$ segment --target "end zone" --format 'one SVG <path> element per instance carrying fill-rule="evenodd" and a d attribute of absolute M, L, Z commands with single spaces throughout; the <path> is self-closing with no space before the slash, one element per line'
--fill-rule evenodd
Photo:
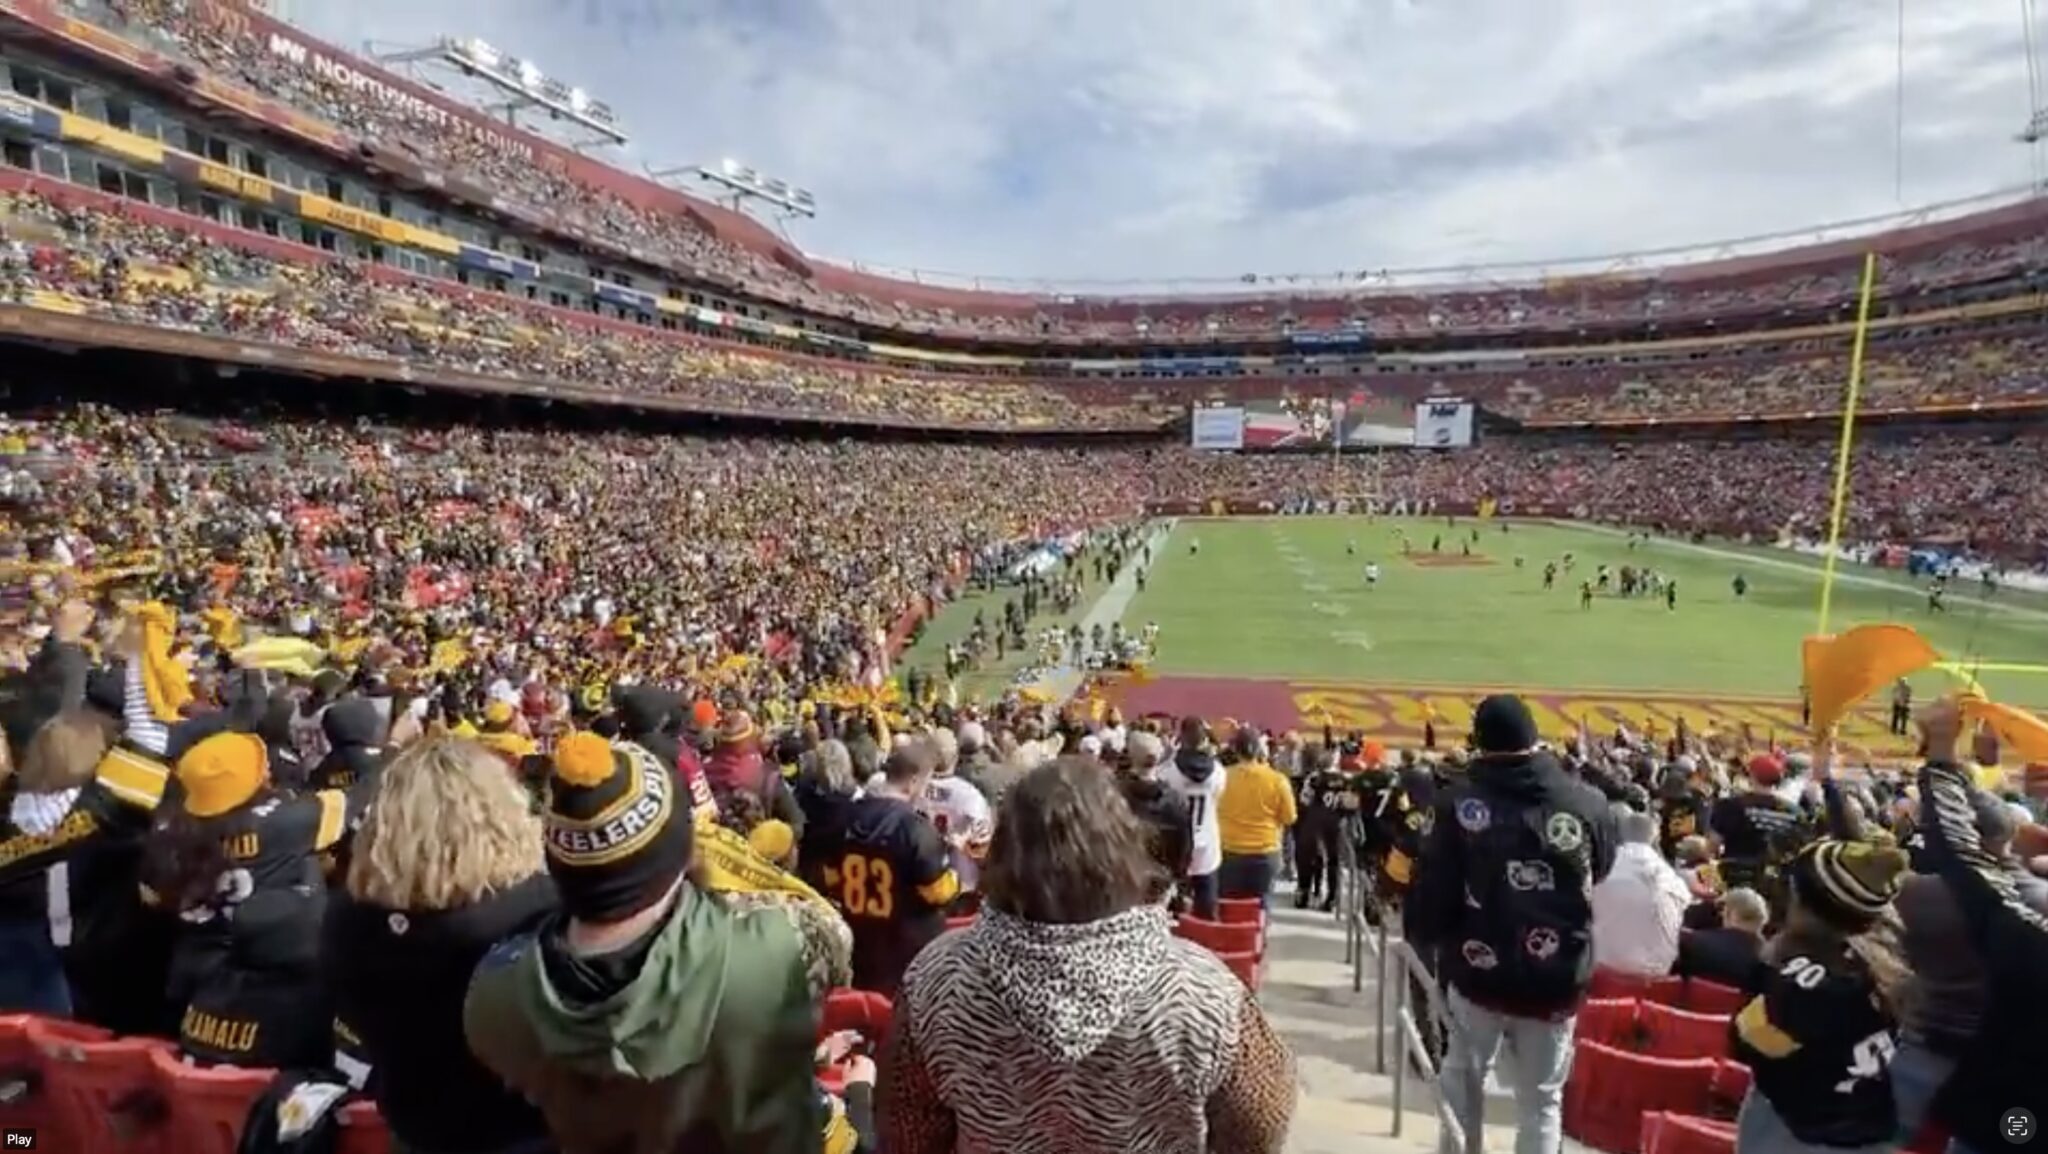
<path fill-rule="evenodd" d="M 1163 676 L 1142 684 L 1123 684 L 1113 692 L 1117 703 L 1129 717 L 1154 712 L 1232 719 L 1270 729 L 1314 731 L 1326 724 L 1341 732 L 1358 731 L 1394 745 L 1421 745 L 1425 724 L 1433 721 L 1439 749 L 1461 746 L 1470 728 L 1473 708 L 1482 697 L 1502 687 L 1446 688 Z M 1544 690 L 1514 689 L 1528 703 L 1544 737 L 1557 741 L 1572 738 L 1582 718 L 1597 735 L 1608 736 L 1620 725 L 1637 734 L 1671 735 L 1682 717 L 1691 733 L 1740 735 L 1746 725 L 1754 741 L 1800 745 L 1807 739 L 1797 700 L 1678 692 L 1595 690 Z M 1912 758 L 1916 740 L 1888 733 L 1885 709 L 1877 705 L 1857 712 L 1842 723 L 1841 739 L 1851 754 L 1887 760 Z"/>

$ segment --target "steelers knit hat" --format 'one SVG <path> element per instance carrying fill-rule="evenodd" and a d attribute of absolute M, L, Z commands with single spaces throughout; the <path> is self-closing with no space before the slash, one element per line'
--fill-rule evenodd
<path fill-rule="evenodd" d="M 1865 928 L 1878 919 L 1898 894 L 1909 859 L 1900 849 L 1826 838 L 1802 849 L 1793 862 L 1792 877 L 1796 895 L 1831 925 L 1852 933 Z"/>
<path fill-rule="evenodd" d="M 652 754 L 631 743 L 612 744 L 596 734 L 581 732 L 562 739 L 555 752 L 545 832 L 548 863 L 566 911 L 577 920 L 600 923 L 620 921 L 662 899 L 687 867 L 692 855 L 692 824 L 687 806 L 678 807 L 675 779 Z"/>
<path fill-rule="evenodd" d="M 261 737 L 241 732 L 220 732 L 197 742 L 178 759 L 175 776 L 184 793 L 184 809 L 194 817 L 209 818 L 228 813 L 248 802 L 261 789 L 268 777 L 268 751 Z"/>

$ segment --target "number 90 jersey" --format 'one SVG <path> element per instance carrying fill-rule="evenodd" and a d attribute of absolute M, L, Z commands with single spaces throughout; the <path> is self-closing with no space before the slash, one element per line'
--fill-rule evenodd
<path fill-rule="evenodd" d="M 1887 1070 L 1895 1049 L 1895 1024 L 1882 1008 L 1873 978 L 1860 958 L 1832 942 L 1808 952 L 1786 955 L 1774 963 L 1762 963 L 1748 987 L 1758 993 L 1736 1016 L 1732 1028 L 1735 1056 L 1752 1068 L 1755 1086 L 1802 1144 L 1861 1148 L 1889 1143 L 1896 1119 Z"/>
<path fill-rule="evenodd" d="M 870 794 L 848 803 L 825 819 L 813 852 L 802 864 L 821 893 L 837 907 L 853 933 L 853 986 L 893 996 L 905 970 L 920 949 L 945 930 L 946 909 L 960 891 L 959 880 L 949 864 L 947 848 L 930 820 L 901 798 Z"/>

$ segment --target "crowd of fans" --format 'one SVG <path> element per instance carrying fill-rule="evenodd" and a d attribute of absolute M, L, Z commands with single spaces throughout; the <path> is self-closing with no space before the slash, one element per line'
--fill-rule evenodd
<path fill-rule="evenodd" d="M 1488 409 L 1521 419 L 1545 421 L 1629 418 L 1693 418 L 1834 413 L 1840 410 L 1848 373 L 1846 350 L 1838 348 L 1823 354 L 1733 358 L 1684 364 L 1483 374 L 1445 380 L 1466 395 L 1485 398 Z M 1949 334 L 1941 338 L 1875 344 L 1865 362 L 1858 403 L 1865 410 L 1965 407 L 1978 402 L 2038 402 L 2048 397 L 2048 380 L 2039 368 L 2048 343 L 2037 329 L 2005 332 Z"/>
<path fill-rule="evenodd" d="M 710 405 L 819 417 L 864 417 L 987 428 L 1132 429 L 1161 425 L 1181 412 L 1169 386 L 1155 385 L 1140 402 L 1127 382 L 1057 382 L 912 374 L 785 356 L 471 292 L 457 296 L 425 281 L 371 279 L 364 268 L 343 261 L 301 266 L 225 246 L 144 218 L 22 194 L 0 195 L 0 301 L 24 302 L 40 291 L 109 318 L 485 375 L 682 398 Z M 1444 385 L 1510 418 L 1539 421 L 1825 413 L 1838 408 L 1846 369 L 1838 352 L 1786 357 L 1740 356 L 1668 366 L 1590 367 L 1372 378 L 1373 390 L 1400 397 Z M 2044 341 L 2028 328 L 1880 344 L 1867 360 L 1861 403 L 1874 410 L 2042 400 L 2048 387 L 2037 368 Z"/>
<path fill-rule="evenodd" d="M 1291 505 L 1336 500 L 1468 509 L 1490 499 L 1504 512 L 1530 509 L 1686 534 L 1818 539 L 1830 492 L 1834 446 L 1825 440 L 1583 442 L 1501 437 L 1450 455 L 1403 450 L 1349 457 L 1201 454 L 1173 444 L 1114 450 L 837 443 L 331 422 L 254 415 L 233 424 L 80 405 L 0 424 L 12 560 L 31 566 L 95 561 L 103 569 L 143 556 L 161 568 L 159 592 L 195 613 L 218 605 L 245 619 L 365 645 L 389 646 L 407 663 L 423 668 L 440 642 L 460 643 L 478 674 L 471 695 L 499 676 L 522 681 L 540 667 L 574 685 L 698 675 L 739 660 L 747 678 L 780 678 L 788 702 L 829 681 L 862 679 L 885 667 L 889 632 L 957 587 L 978 564 L 1086 530 L 1132 523 L 1159 506 L 1198 507 L 1216 499 Z M 2033 497 L 2048 489 L 2048 447 L 2037 434 L 1977 430 L 1865 437 L 1854 454 L 1845 539 L 1867 545 L 1940 545 L 2018 571 L 2048 569 L 2048 524 Z"/>
<path fill-rule="evenodd" d="M 171 1039 L 189 1061 L 280 1070 L 271 1102 L 291 1096 L 304 1110 L 252 1109 L 244 1149 L 285 1150 L 351 1087 L 377 1102 L 400 1150 L 488 1152 L 726 1149 L 927 1152 L 1034 1148 L 1270 1153 L 1283 1149 L 1297 1094 L 1291 1056 L 1241 977 L 1200 941 L 1224 901 L 1267 903 L 1293 861 L 1298 905 L 1334 906 L 1349 839 L 1374 893 L 1372 917 L 1392 913 L 1443 984 L 1450 1011 L 1431 1031 L 1448 1107 L 1469 1134 L 1482 1132 L 1487 1072 L 1508 1038 L 1521 1152 L 1557 1150 L 1576 1025 L 1592 985 L 1675 975 L 1723 984 L 1743 1008 L 1724 1027 L 1751 1079 L 1732 1133 L 1738 1151 L 1895 1150 L 1931 1123 L 1965 1152 L 1991 1149 L 2012 1109 L 2043 1110 L 2041 1005 L 2048 952 L 2048 778 L 2008 771 L 1987 731 L 1969 735 L 1953 698 L 1918 714 L 1927 765 L 1907 774 L 1842 766 L 1824 736 L 1810 754 L 1759 747 L 1752 733 L 1540 734 L 1526 704 L 1503 694 L 1478 703 L 1470 732 L 1391 752 L 1364 734 L 1306 734 L 1004 699 L 980 704 L 809 701 L 797 716 L 758 724 L 743 691 L 635 685 L 564 708 L 506 686 L 472 708 L 415 710 L 380 656 L 292 664 L 262 641 L 189 669 L 176 652 L 204 642 L 168 605 L 148 601 L 103 623 L 85 598 L 57 603 L 35 659 L 7 683 L 0 833 L 0 1004 Z M 847 985 L 887 996 L 886 1011 L 818 1037 Z"/>
<path fill-rule="evenodd" d="M 1931 1122 L 1968 1154 L 1996 1149 L 2005 1112 L 2047 1114 L 2048 832 L 2039 825 L 2048 778 L 2013 771 L 1946 699 L 1917 715 L 1927 764 L 1912 773 L 1842 765 L 1824 734 L 1810 753 L 1761 748 L 1750 733 L 1544 734 L 1512 696 L 1480 702 L 1469 733 L 1389 752 L 1365 734 L 1264 733 L 1217 718 L 1139 718 L 1009 694 L 972 702 L 929 675 L 893 681 L 902 644 L 963 582 L 1054 541 L 1113 572 L 1138 548 L 1149 512 L 1223 500 L 1530 509 L 1681 534 L 1816 537 L 1831 485 L 1834 443 L 1805 437 L 1617 442 L 1516 435 L 1457 452 L 1219 456 L 1155 441 L 1093 449 L 718 438 L 251 414 L 231 422 L 76 404 L 0 420 L 0 1011 L 30 1010 L 170 1039 L 193 1062 L 283 1070 L 281 1092 L 332 1079 L 376 1101 L 401 1150 L 461 1154 L 693 1151 L 1282 1150 L 1294 1108 L 1293 1060 L 1238 973 L 1188 937 L 1228 900 L 1261 902 L 1298 866 L 1297 902 L 1334 905 L 1351 851 L 1447 992 L 1439 1049 L 1445 1104 L 1476 1139 L 1499 1043 L 1513 1063 L 1521 1151 L 1556 1150 L 1577 1019 L 1594 974 L 1715 980 L 1741 994 L 1727 1034 L 1752 1079 L 1733 1137 L 1741 1151 L 1893 1150 Z M 788 359 L 369 277 L 350 265 L 292 266 L 132 217 L 10 195 L 0 206 L 0 301 L 64 304 L 126 322 L 782 412 L 1024 427 L 1129 426 L 1146 411 L 1038 385 L 897 375 Z M 232 5 L 124 0 L 84 10 L 209 68 L 682 269 L 723 272 L 815 304 L 824 296 L 790 266 L 731 247 L 681 216 L 656 215 L 268 54 Z M 2016 569 L 2048 570 L 2048 440 L 2035 429 L 1876 432 L 1857 444 L 1845 536 L 1860 543 L 1941 543 Z M 1835 359 L 1533 375 L 1477 390 L 1520 417 L 1670 416 L 1831 408 L 1841 370 Z M 1640 296 L 1598 285 L 1375 305 L 1373 325 L 1401 332 L 1831 303 L 1854 287 L 1833 273 L 1756 288 Z M 2038 334 L 1886 347 L 1865 385 L 1872 406 L 2038 398 Z M 1936 287 L 2037 256 L 2031 240 L 1888 265 L 1894 291 Z M 845 986 L 888 996 L 885 1015 L 818 1037 Z M 1007 318 L 989 326 L 1112 333 L 1150 320 Z M 966 318 L 843 298 L 830 302 L 919 324 Z M 284 1149 L 283 1111 L 256 1112 L 250 1149 Z"/>
<path fill-rule="evenodd" d="M 1338 278 L 1352 289 L 1219 300 L 1216 304 L 1151 304 L 1083 298 L 986 308 L 936 303 L 911 290 L 894 299 L 824 290 L 793 253 L 784 261 L 718 236 L 684 211 L 649 211 L 574 175 L 552 151 L 531 159 L 496 145 L 446 118 L 272 53 L 265 34 L 237 4 L 212 0 L 81 0 L 71 6 L 85 17 L 200 69 L 305 112 L 355 138 L 405 150 L 429 167 L 463 178 L 532 213 L 590 233 L 682 273 L 715 273 L 739 280 L 764 297 L 882 324 L 1006 337 L 1277 336 L 1298 327 L 1325 330 L 1351 323 L 1381 337 L 1542 327 L 1567 330 L 1604 322 L 1663 324 L 1845 305 L 1854 301 L 1861 273 L 1854 260 L 1825 271 L 1803 270 L 1733 286 L 1608 275 L 1552 278 L 1523 288 L 1456 290 L 1395 289 L 1368 271 Z M 1879 287 L 1883 298 L 1899 298 L 2020 275 L 2037 266 L 2044 242 L 2037 236 L 1959 240 L 1882 260 Z"/>
<path fill-rule="evenodd" d="M 2014 1112 L 2040 1109 L 2048 1086 L 2039 1076 L 2042 973 L 2048 947 L 2048 832 L 2039 822 L 2048 791 L 2048 766 L 2012 771 L 1989 731 L 1970 732 L 1953 697 L 1925 706 L 1917 716 L 1925 766 L 1903 774 L 1842 764 L 1825 733 L 1807 750 L 1759 749 L 1749 733 L 1541 734 L 1520 700 L 1500 694 L 1477 704 L 1467 751 L 1450 752 L 1447 769 L 1421 765 L 1302 791 L 1368 814 L 1365 852 L 1400 903 L 1405 934 L 1445 988 L 1443 1032 L 1430 1040 L 1442 1059 L 1443 1100 L 1468 1135 L 1480 1133 L 1495 1054 L 1512 1069 L 1517 1152 L 1555 1151 L 1566 1132 L 1601 1149 L 1635 1148 L 1638 1118 L 1598 1102 L 1678 1102 L 1686 1097 L 1678 1064 L 1631 1063 L 1635 1024 L 1659 979 L 1682 977 L 1689 997 L 1717 994 L 1718 1018 L 1697 1014 L 1696 1058 L 1727 1054 L 1749 1069 L 1741 1102 L 1715 1145 L 1740 1151 L 1994 1150 Z M 1303 818 L 1295 840 L 1327 839 L 1343 812 Z M 1587 1080 L 1576 1121 L 1564 1105 L 1566 1084 Z M 1599 1084 L 1627 1073 L 1645 1085 Z"/>
<path fill-rule="evenodd" d="M 226 247 L 131 216 L 83 207 L 65 208 L 34 194 L 0 194 L 0 303 L 28 303 L 36 291 L 61 295 L 67 303 L 119 321 L 258 340 L 340 354 L 402 360 L 425 367 L 666 397 L 775 414 L 880 418 L 1003 429 L 1141 427 L 1168 419 L 1136 404 L 1083 403 L 1054 386 L 988 378 L 938 378 L 770 356 L 665 332 L 473 293 L 458 297 L 417 280 L 395 283 L 371 279 L 356 263 L 297 265 Z"/>

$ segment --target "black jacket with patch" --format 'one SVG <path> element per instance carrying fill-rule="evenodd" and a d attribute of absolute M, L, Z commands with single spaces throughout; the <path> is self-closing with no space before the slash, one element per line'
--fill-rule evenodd
<path fill-rule="evenodd" d="M 1436 949 L 1445 981 L 1475 1003 L 1516 1016 L 1556 1019 L 1573 1012 L 1583 999 L 1593 969 L 1590 891 L 1612 869 L 1619 837 L 1608 803 L 1596 791 L 1568 775 L 1549 752 L 1539 751 L 1526 755 L 1496 755 L 1474 759 L 1469 778 L 1440 791 L 1432 809 L 1414 888 L 1404 905 L 1405 933 L 1420 948 Z"/>

